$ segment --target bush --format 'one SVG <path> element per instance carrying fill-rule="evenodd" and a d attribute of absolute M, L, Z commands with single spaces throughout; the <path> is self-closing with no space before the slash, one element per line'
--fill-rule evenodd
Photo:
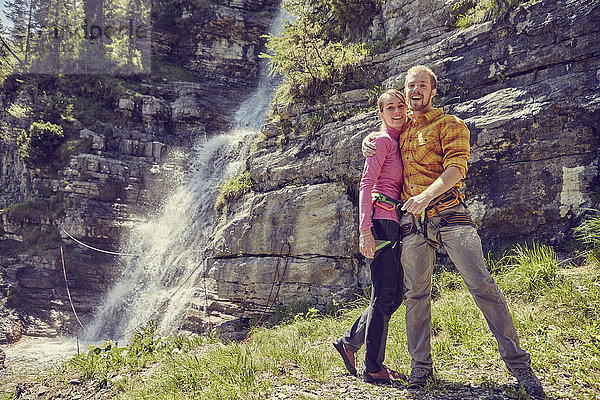
<path fill-rule="evenodd" d="M 593 216 L 589 217 L 582 222 L 579 226 L 574 229 L 576 239 L 583 243 L 584 246 L 591 251 L 593 256 L 597 259 L 600 259 L 600 210 Z"/>
<path fill-rule="evenodd" d="M 281 36 L 268 35 L 267 54 L 262 56 L 270 59 L 269 65 L 271 73 L 283 76 L 284 80 L 276 96 L 277 101 L 289 101 L 297 98 L 313 104 L 320 96 L 328 96 L 338 87 L 344 84 L 349 75 L 353 72 L 361 58 L 368 54 L 368 48 L 362 43 L 350 43 L 349 38 L 356 37 L 358 31 L 363 31 L 370 22 L 370 17 L 379 10 L 379 2 L 374 0 L 362 2 L 344 2 L 337 0 L 286 0 L 283 4 L 284 8 L 297 17 L 291 22 L 286 22 Z"/>
<path fill-rule="evenodd" d="M 476 24 L 491 20 L 503 13 L 514 9 L 523 4 L 530 2 L 529 0 L 482 0 L 478 1 L 470 0 L 462 0 L 454 5 L 447 25 L 463 28 Z"/>
<path fill-rule="evenodd" d="M 22 159 L 26 162 L 33 165 L 38 166 L 49 164 L 48 158 L 52 158 L 53 154 L 56 149 L 62 142 L 64 138 L 63 128 L 50 122 L 36 121 L 31 124 L 28 131 L 22 130 L 17 137 L 17 144 L 19 148 L 19 153 Z"/>

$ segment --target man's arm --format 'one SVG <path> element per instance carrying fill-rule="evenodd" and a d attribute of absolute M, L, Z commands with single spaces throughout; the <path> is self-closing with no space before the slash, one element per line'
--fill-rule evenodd
<path fill-rule="evenodd" d="M 403 205 L 402 210 L 413 214 L 417 216 L 424 210 L 425 210 L 432 200 L 445 192 L 451 188 L 463 178 L 463 176 L 458 167 L 451 165 L 426 189 L 421 193 L 408 199 Z M 364 152 L 364 145 L 366 138 L 363 141 L 363 154 Z"/>
<path fill-rule="evenodd" d="M 375 138 L 378 133 L 379 132 L 372 132 L 363 139 L 361 149 L 362 147 L 362 153 L 364 157 L 367 157 L 374 156 L 376 152 L 377 148 L 377 146 L 373 143 L 373 139 Z"/>

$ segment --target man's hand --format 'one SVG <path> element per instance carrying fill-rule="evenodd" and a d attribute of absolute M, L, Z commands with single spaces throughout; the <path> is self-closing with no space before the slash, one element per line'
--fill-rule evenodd
<path fill-rule="evenodd" d="M 430 202 L 433 199 L 424 192 L 416 196 L 410 198 L 402 205 L 402 210 L 412 214 L 418 216 L 426 209 Z"/>
<path fill-rule="evenodd" d="M 426 209 L 430 202 L 438 196 L 444 193 L 461 180 L 463 176 L 459 169 L 455 166 L 451 165 L 428 187 L 421 193 L 408 199 L 402 206 L 402 210 L 411 213 L 416 216 L 420 215 L 422 211 Z"/>
<path fill-rule="evenodd" d="M 372 132 L 363 139 L 361 149 L 362 147 L 362 153 L 364 157 L 368 157 L 373 156 L 376 154 L 377 147 L 372 141 L 378 133 L 379 132 Z"/>

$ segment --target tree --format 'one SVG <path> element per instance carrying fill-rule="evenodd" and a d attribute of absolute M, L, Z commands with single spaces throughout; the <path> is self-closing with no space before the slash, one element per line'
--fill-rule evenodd
<path fill-rule="evenodd" d="M 370 20 L 364 16 L 373 15 L 377 10 L 375 0 L 363 2 L 356 1 L 344 2 L 329 0 L 284 0 L 283 7 L 298 18 L 285 24 L 283 33 L 279 36 L 269 35 L 267 46 L 268 53 L 264 56 L 270 59 L 269 65 L 272 74 L 281 74 L 285 80 L 278 93 L 277 98 L 297 97 L 313 102 L 320 96 L 329 94 L 337 85 L 342 84 L 347 75 L 368 52 L 363 43 L 353 43 L 347 32 L 358 30 Z M 349 17 L 345 13 L 362 13 L 358 16 Z"/>

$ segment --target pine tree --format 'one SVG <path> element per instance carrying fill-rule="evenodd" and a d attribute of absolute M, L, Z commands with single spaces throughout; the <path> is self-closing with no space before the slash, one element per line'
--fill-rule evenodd
<path fill-rule="evenodd" d="M 29 57 L 31 38 L 32 33 L 34 29 L 33 25 L 34 23 L 33 17 L 36 7 L 36 2 L 33 0 L 5 0 L 6 17 L 12 23 L 9 32 L 13 51 L 20 53 L 24 64 L 27 65 L 29 61 Z"/>

